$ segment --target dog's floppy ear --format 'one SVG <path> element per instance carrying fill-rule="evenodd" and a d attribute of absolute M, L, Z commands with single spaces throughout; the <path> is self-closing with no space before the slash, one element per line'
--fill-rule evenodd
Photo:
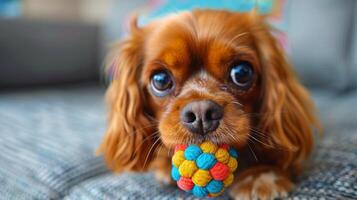
<path fill-rule="evenodd" d="M 299 82 L 288 63 L 284 53 L 275 39 L 272 35 L 269 26 L 263 23 L 260 23 L 262 27 L 258 28 L 255 33 L 256 43 L 261 61 L 262 69 L 262 104 L 260 110 L 261 116 L 259 124 L 259 129 L 264 133 L 268 135 L 265 139 L 265 147 L 273 151 L 266 156 L 272 156 L 272 160 L 276 160 L 276 164 L 286 168 L 290 167 L 298 170 L 302 161 L 310 155 L 313 145 L 313 131 L 314 127 L 320 128 L 318 121 L 315 117 L 314 106 L 309 94 Z"/>
<path fill-rule="evenodd" d="M 107 91 L 107 102 L 109 106 L 109 116 L 107 128 L 104 138 L 98 150 L 98 154 L 103 154 L 109 168 L 116 172 L 127 171 L 141 171 L 146 169 L 150 160 L 152 155 L 149 155 L 149 148 L 153 145 L 150 136 L 152 132 L 152 126 L 145 112 L 143 87 L 139 81 L 142 68 L 143 56 L 143 45 L 144 35 L 143 30 L 137 27 L 136 22 L 133 18 L 130 35 L 126 39 L 113 48 L 108 57 L 107 64 L 112 74 L 112 82 Z"/>

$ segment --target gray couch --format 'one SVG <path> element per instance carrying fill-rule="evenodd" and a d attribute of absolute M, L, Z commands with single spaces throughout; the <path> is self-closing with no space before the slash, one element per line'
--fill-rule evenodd
<path fill-rule="evenodd" d="M 105 87 L 97 83 L 79 84 L 35 88 L 3 90 L 0 94 L 0 199 L 178 199 L 193 199 L 193 197 L 173 187 L 163 186 L 155 182 L 152 173 L 139 174 L 129 173 L 116 175 L 107 170 L 101 157 L 94 156 L 94 152 L 102 137 L 105 127 L 105 110 L 103 99 Z M 309 88 L 318 107 L 324 128 L 324 136 L 319 138 L 309 167 L 298 181 L 296 189 L 290 194 L 290 199 L 357 199 L 357 52 L 357 11 L 357 2 L 352 0 L 326 0 L 316 1 L 302 0 L 292 2 L 290 36 L 292 44 L 292 58 L 300 78 Z M 223 195 L 220 199 L 227 199 L 228 195 Z M 304 15 L 300 14 L 304 9 Z M 0 25 L 0 37 L 2 32 Z"/>

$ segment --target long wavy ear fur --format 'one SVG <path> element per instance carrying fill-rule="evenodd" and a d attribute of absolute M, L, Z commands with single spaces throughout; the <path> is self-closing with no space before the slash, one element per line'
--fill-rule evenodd
<path fill-rule="evenodd" d="M 271 29 L 265 23 L 258 23 L 263 27 L 259 27 L 255 33 L 256 43 L 261 61 L 263 70 L 262 81 L 262 89 L 263 93 L 262 98 L 263 103 L 260 109 L 262 115 L 258 125 L 260 130 L 264 133 L 269 135 L 265 139 L 265 143 L 264 148 L 270 152 L 265 155 L 276 162 L 276 164 L 285 168 L 291 168 L 299 170 L 302 162 L 310 155 L 313 145 L 313 134 L 314 128 L 320 129 L 319 123 L 315 116 L 315 111 L 314 106 L 309 94 L 299 82 L 288 63 L 284 53 L 270 32 Z"/>
<path fill-rule="evenodd" d="M 152 126 L 145 113 L 143 88 L 139 83 L 142 65 L 143 55 L 142 49 L 144 36 L 143 30 L 139 29 L 136 24 L 136 19 L 132 20 L 131 32 L 128 38 L 114 47 L 109 55 L 107 65 L 113 73 L 113 80 L 107 91 L 107 103 L 109 106 L 109 116 L 107 129 L 103 140 L 98 150 L 98 154 L 103 154 L 109 168 L 116 172 L 127 171 L 141 171 L 147 169 L 148 163 L 153 155 L 149 155 L 149 149 L 152 145 L 152 141 L 150 138 L 152 131 Z"/>

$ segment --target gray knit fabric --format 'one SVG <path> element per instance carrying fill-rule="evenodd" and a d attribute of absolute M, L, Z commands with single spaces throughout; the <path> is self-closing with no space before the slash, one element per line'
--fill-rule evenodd
<path fill-rule="evenodd" d="M 95 157 L 94 152 L 101 140 L 105 125 L 105 111 L 103 103 L 104 88 L 89 86 L 72 86 L 68 87 L 6 92 L 0 92 L 0 199 L 155 199 L 193 199 L 193 197 L 179 190 L 175 187 L 163 186 L 157 183 L 151 173 L 141 174 L 126 174 L 116 175 L 109 172 L 104 165 L 101 157 Z M 320 114 L 324 122 L 325 134 L 319 141 L 309 168 L 298 181 L 296 189 L 292 192 L 289 198 L 294 199 L 357 199 L 357 92 L 337 95 L 322 91 L 312 91 L 320 109 Z M 224 195 L 219 199 L 227 199 L 228 195 Z"/>
<path fill-rule="evenodd" d="M 56 199 L 64 197 L 71 187 L 91 177 L 104 173 L 106 170 L 101 159 L 94 157 L 94 150 L 98 145 L 104 131 L 104 122 L 103 91 L 96 88 L 73 88 L 33 90 L 14 92 L 4 92 L 0 94 L 0 198 L 7 199 Z"/>

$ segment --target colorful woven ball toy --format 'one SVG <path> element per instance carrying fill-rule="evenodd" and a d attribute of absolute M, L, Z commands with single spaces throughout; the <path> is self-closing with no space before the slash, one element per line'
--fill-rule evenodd
<path fill-rule="evenodd" d="M 225 189 L 233 182 L 234 177 L 233 173 L 237 168 L 238 164 L 237 160 L 238 154 L 236 150 L 224 144 L 219 146 L 207 141 L 199 145 L 192 144 L 190 145 L 176 145 L 175 152 L 172 158 L 172 165 L 173 165 L 171 173 L 172 177 L 177 183 L 178 187 L 183 190 L 191 193 L 197 197 L 215 197 L 223 193 Z"/>

